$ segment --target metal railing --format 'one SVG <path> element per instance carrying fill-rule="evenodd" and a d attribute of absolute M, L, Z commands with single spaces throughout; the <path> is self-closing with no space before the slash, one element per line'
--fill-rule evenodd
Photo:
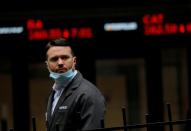
<path fill-rule="evenodd" d="M 87 130 L 82 130 L 85 131 L 115 131 L 120 130 L 127 131 L 131 129 L 136 129 L 145 128 L 146 130 L 147 131 L 156 131 L 156 128 L 161 127 L 167 126 L 169 128 L 168 131 L 174 131 L 174 125 L 180 125 L 184 124 L 185 127 L 188 126 L 188 129 L 183 130 L 186 131 L 191 131 L 191 119 L 178 120 L 174 121 L 172 119 L 172 115 L 171 108 L 170 104 L 167 104 L 167 107 L 168 121 L 164 122 L 149 122 L 149 118 L 150 116 L 151 115 L 147 114 L 145 116 L 146 123 L 142 124 L 127 124 L 126 114 L 126 110 L 123 106 L 122 110 L 123 126 L 113 127 L 105 127 L 104 120 L 101 123 L 102 127 L 97 129 Z M 6 121 L 1 121 L 1 131 L 8 131 L 7 125 Z M 34 117 L 32 117 L 32 131 L 37 131 L 36 122 L 36 118 Z M 56 131 L 59 131 L 59 125 L 57 125 Z M 14 131 L 14 129 L 12 128 L 8 130 L 10 131 Z"/>

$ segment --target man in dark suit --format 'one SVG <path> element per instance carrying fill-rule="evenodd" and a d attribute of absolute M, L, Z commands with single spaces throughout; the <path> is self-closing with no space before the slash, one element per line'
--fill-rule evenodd
<path fill-rule="evenodd" d="M 50 77 L 55 81 L 54 83 L 52 92 L 50 94 L 47 107 L 46 117 L 46 121 L 47 131 L 71 131 L 84 130 L 95 129 L 103 127 L 105 111 L 106 107 L 105 106 L 105 100 L 103 96 L 97 87 L 93 84 L 84 78 L 80 72 L 75 68 L 76 64 L 76 57 L 73 50 L 71 44 L 65 39 L 61 38 L 55 40 L 48 43 L 46 47 L 46 61 L 47 67 L 50 73 Z"/>

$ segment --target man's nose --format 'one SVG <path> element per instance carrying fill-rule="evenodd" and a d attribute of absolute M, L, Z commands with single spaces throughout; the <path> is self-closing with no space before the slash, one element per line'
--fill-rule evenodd
<path fill-rule="evenodd" d="M 63 65 L 63 61 L 60 57 L 58 60 L 58 65 Z"/>

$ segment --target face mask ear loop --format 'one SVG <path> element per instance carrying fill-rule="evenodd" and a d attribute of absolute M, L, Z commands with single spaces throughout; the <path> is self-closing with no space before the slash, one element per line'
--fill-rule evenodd
<path fill-rule="evenodd" d="M 49 68 L 48 63 L 46 59 L 45 63 L 48 70 Z"/>
<path fill-rule="evenodd" d="M 50 71 L 48 72 L 52 72 L 51 69 L 50 69 L 47 61 L 45 61 L 47 69 Z"/>

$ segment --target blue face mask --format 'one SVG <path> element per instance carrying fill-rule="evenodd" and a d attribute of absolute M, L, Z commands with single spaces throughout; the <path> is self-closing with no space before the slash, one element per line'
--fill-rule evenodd
<path fill-rule="evenodd" d="M 72 69 L 68 70 L 67 72 L 61 73 L 56 73 L 49 70 L 50 74 L 49 76 L 54 80 L 59 83 L 65 83 L 66 82 L 75 75 L 75 71 Z"/>

